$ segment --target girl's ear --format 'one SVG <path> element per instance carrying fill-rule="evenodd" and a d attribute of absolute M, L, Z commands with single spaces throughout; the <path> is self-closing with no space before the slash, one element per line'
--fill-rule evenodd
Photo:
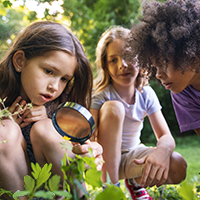
<path fill-rule="evenodd" d="M 24 51 L 20 50 L 16 51 L 18 52 L 14 52 L 16 53 L 14 54 L 12 59 L 14 67 L 17 72 L 21 72 L 22 69 L 25 63 L 25 55 Z"/>

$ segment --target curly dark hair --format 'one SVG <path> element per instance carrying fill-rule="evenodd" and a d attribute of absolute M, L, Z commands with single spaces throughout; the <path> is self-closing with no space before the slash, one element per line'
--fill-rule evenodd
<path fill-rule="evenodd" d="M 153 64 L 154 63 L 160 67 L 167 67 L 167 62 L 172 62 L 175 70 L 181 70 L 183 74 L 187 70 L 194 70 L 198 73 L 200 66 L 199 58 L 200 60 L 200 4 L 199 0 L 169 0 L 162 3 L 154 1 L 149 2 L 144 4 L 143 11 L 143 16 L 140 23 L 132 27 L 130 36 L 127 42 L 127 50 L 124 56 L 129 60 L 137 55 L 139 67 L 146 69 L 150 72 L 154 69 Z"/>

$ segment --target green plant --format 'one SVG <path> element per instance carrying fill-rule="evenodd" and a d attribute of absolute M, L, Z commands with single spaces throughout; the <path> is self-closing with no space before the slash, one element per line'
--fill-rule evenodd
<path fill-rule="evenodd" d="M 17 200 L 21 196 L 27 195 L 29 200 L 35 197 L 41 197 L 47 199 L 54 199 L 57 197 L 62 197 L 63 200 L 79 200 L 77 189 L 83 192 L 86 199 L 91 199 L 102 200 L 106 197 L 111 197 L 111 199 L 117 199 L 121 200 L 126 199 L 124 194 L 121 189 L 113 185 L 109 180 L 107 184 L 107 188 L 103 191 L 102 190 L 103 182 L 102 184 L 101 177 L 102 173 L 96 169 L 95 159 L 92 155 L 92 151 L 90 148 L 90 157 L 82 157 L 78 155 L 74 159 L 68 157 L 66 153 L 62 161 L 62 168 L 64 179 L 62 186 L 60 188 L 60 176 L 56 175 L 51 176 L 51 170 L 52 164 L 45 164 L 42 169 L 37 162 L 36 164 L 31 163 L 32 170 L 32 177 L 28 175 L 24 176 L 25 187 L 25 191 L 18 191 L 13 194 L 13 198 Z M 87 191 L 84 186 L 84 183 L 86 183 L 88 188 L 89 187 L 93 189 Z M 62 143 L 65 147 L 66 149 L 66 143 Z M 93 192 L 96 191 L 96 193 Z"/>

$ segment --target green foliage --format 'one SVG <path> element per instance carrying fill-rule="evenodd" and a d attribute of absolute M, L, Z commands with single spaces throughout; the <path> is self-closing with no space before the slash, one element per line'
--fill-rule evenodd
<path fill-rule="evenodd" d="M 64 11 L 63 15 L 67 16 L 71 22 L 71 26 L 78 32 L 78 36 L 86 50 L 86 52 L 91 62 L 93 63 L 95 59 L 95 51 L 97 43 L 102 33 L 112 25 L 121 25 L 125 27 L 130 28 L 132 24 L 138 21 L 138 18 L 141 14 L 140 9 L 140 5 L 139 0 L 122 0 L 124 1 L 118 0 L 113 1 L 101 0 L 80 0 L 82 1 L 76 0 L 65 0 L 62 6 Z"/>
<path fill-rule="evenodd" d="M 124 194 L 120 188 L 116 186 L 110 186 L 110 185 L 102 192 L 98 194 L 100 195 L 97 195 L 96 200 L 103 200 L 107 199 L 120 200 L 125 200 L 126 198 Z"/>
<path fill-rule="evenodd" d="M 0 197 L 6 194 L 7 195 L 11 197 L 12 197 L 13 194 L 9 191 L 5 190 L 1 188 L 0 189 Z"/>
<path fill-rule="evenodd" d="M 198 198 L 196 193 L 195 190 L 195 186 L 193 186 L 187 183 L 188 182 L 183 182 L 181 185 L 181 186 L 179 190 L 180 195 L 181 195 L 184 200 L 197 200 L 200 198 Z"/>
<path fill-rule="evenodd" d="M 12 3 L 10 1 L 6 0 L 4 1 L 3 2 L 3 6 L 7 8 L 7 7 L 11 7 L 12 5 Z"/>
<path fill-rule="evenodd" d="M 60 180 L 60 176 L 56 175 L 55 175 L 50 178 L 51 174 L 50 169 L 51 171 L 52 165 L 53 164 L 45 164 L 42 169 L 37 162 L 35 165 L 32 163 L 31 162 L 32 171 L 33 169 L 32 173 L 33 179 L 31 176 L 27 175 L 24 177 L 25 189 L 24 191 L 18 191 L 13 194 L 13 198 L 17 198 L 21 196 L 25 196 L 26 195 L 31 199 L 34 197 L 41 197 L 49 199 L 54 199 L 55 194 L 56 194 L 60 191 L 57 191 L 59 187 Z M 46 189 L 44 190 L 38 190 L 42 187 L 41 186 L 45 184 L 45 186 L 42 186 Z M 71 194 L 69 194 L 65 196 L 71 196 Z"/>
<path fill-rule="evenodd" d="M 156 186 L 155 186 L 151 188 L 148 188 L 148 192 L 154 199 L 155 200 L 161 200 L 159 199 L 166 200 L 182 200 L 182 198 L 178 192 L 178 188 L 181 186 L 178 185 L 165 185 L 157 188 Z"/>
<path fill-rule="evenodd" d="M 0 4 L 0 59 L 5 55 L 9 47 L 13 42 L 14 41 L 16 36 L 22 28 L 26 26 L 27 24 L 27 22 L 24 17 L 25 16 L 25 12 L 20 8 L 18 9 L 14 9 L 11 7 L 10 1 L 4 1 L 3 4 Z"/>
<path fill-rule="evenodd" d="M 45 199 L 54 199 L 57 197 L 62 197 L 63 200 L 79 200 L 79 191 L 82 191 L 87 199 L 91 199 L 104 200 L 106 196 L 108 199 L 122 200 L 126 200 L 125 195 L 121 189 L 117 187 L 110 183 L 106 183 L 106 188 L 103 192 L 101 189 L 103 185 L 101 180 L 102 172 L 97 170 L 95 162 L 95 158 L 93 156 L 89 157 L 82 157 L 78 155 L 73 159 L 67 156 L 67 152 L 62 160 L 62 169 L 64 176 L 64 180 L 62 186 L 60 186 L 60 176 L 56 175 L 51 175 L 52 164 L 46 164 L 41 168 L 38 163 L 35 164 L 31 163 L 32 171 L 32 177 L 28 175 L 24 176 L 25 190 L 23 191 L 16 191 L 13 195 L 9 192 L 5 190 L 1 189 L 0 192 L 0 196 L 4 194 L 12 195 L 14 199 L 18 200 L 20 196 L 24 196 L 27 195 L 30 200 L 36 197 L 41 197 Z M 87 186 L 92 188 L 91 192 L 86 191 L 86 189 L 84 185 L 86 182 Z M 90 148 L 90 155 L 92 155 L 92 151 Z M 92 191 L 97 191 L 99 192 L 93 193 Z"/>

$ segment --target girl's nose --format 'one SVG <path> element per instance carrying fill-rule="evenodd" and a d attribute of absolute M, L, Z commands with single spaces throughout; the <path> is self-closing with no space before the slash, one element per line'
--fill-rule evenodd
<path fill-rule="evenodd" d="M 156 78 L 161 79 L 163 78 L 163 70 L 162 70 L 159 68 L 157 68 L 156 74 Z"/>
<path fill-rule="evenodd" d="M 120 68 L 124 68 L 124 69 L 128 68 L 128 65 L 124 59 L 121 59 L 121 64 Z"/>
<path fill-rule="evenodd" d="M 58 90 L 58 85 L 59 85 L 58 81 L 54 81 L 48 84 L 48 89 L 52 92 L 54 92 Z"/>

